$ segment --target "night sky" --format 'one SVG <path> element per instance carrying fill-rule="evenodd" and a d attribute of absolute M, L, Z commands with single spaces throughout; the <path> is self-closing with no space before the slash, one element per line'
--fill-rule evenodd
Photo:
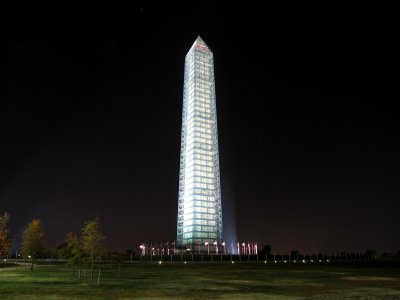
<path fill-rule="evenodd" d="M 136 249 L 141 241 L 173 241 L 176 236 L 176 227 L 184 57 L 199 34 L 214 53 L 221 173 L 224 232 L 228 242 L 236 233 L 237 239 L 270 244 L 275 252 L 297 250 L 304 252 L 364 251 L 369 248 L 381 251 L 400 251 L 399 127 L 397 106 L 398 98 L 398 34 L 394 19 L 373 11 L 367 13 L 359 11 L 329 14 L 323 11 L 299 15 L 267 10 L 254 13 L 238 6 L 222 11 L 155 11 L 146 7 L 133 9 L 130 18 L 121 23 L 83 25 L 71 24 L 23 24 L 13 21 L 1 29 L 3 54 L 0 58 L 1 71 L 0 148 L 0 212 L 8 210 L 15 247 L 19 247 L 21 232 L 33 217 L 43 220 L 48 247 L 55 247 L 62 243 L 69 231 L 79 233 L 84 221 L 99 216 L 109 250 Z"/>

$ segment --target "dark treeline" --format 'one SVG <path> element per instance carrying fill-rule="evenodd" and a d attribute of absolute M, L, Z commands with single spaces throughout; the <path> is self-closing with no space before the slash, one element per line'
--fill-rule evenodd
<path fill-rule="evenodd" d="M 22 237 L 22 245 L 17 251 L 11 251 L 12 240 L 8 224 L 10 216 L 6 211 L 0 215 L 0 258 L 17 259 L 28 259 L 31 263 L 31 270 L 35 261 L 42 259 L 62 260 L 73 268 L 78 270 L 88 265 L 93 270 L 94 264 L 103 261 L 108 261 L 117 263 L 145 259 L 150 260 L 163 259 L 167 260 L 169 256 L 178 256 L 173 260 L 178 260 L 188 257 L 190 253 L 182 253 L 171 250 L 160 255 L 142 255 L 131 249 L 123 251 L 107 251 L 104 246 L 105 237 L 101 230 L 99 217 L 85 222 L 81 230 L 80 234 L 70 232 L 66 234 L 63 242 L 56 247 L 52 249 L 45 246 L 45 229 L 40 219 L 33 219 L 27 226 L 23 232 Z M 400 258 L 400 250 L 396 253 L 382 252 L 380 253 L 373 249 L 367 249 L 363 252 L 354 252 L 342 251 L 339 253 L 303 253 L 297 249 L 293 250 L 288 253 L 278 253 L 273 251 L 271 245 L 266 244 L 256 253 L 251 253 L 252 259 L 272 261 L 320 261 L 339 260 L 343 261 L 362 260 L 387 260 Z M 213 253 L 208 255 L 204 254 L 201 257 L 214 256 L 218 255 L 233 256 L 228 253 Z M 192 256 L 199 257 L 196 253 L 191 253 Z M 240 256 L 250 256 L 242 253 Z M 235 257 L 239 255 L 232 255 Z"/>

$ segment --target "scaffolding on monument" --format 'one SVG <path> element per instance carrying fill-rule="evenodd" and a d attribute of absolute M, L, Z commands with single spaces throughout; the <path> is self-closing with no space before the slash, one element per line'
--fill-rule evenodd
<path fill-rule="evenodd" d="M 223 235 L 219 161 L 216 103 L 215 90 L 213 53 L 199 36 L 185 58 L 183 102 L 180 167 L 178 204 L 177 237 L 177 244 L 202 251 L 206 243 L 214 243 L 221 244 Z"/>

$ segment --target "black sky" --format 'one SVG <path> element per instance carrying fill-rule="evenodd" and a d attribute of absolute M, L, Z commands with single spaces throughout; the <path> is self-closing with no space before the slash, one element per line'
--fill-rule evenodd
<path fill-rule="evenodd" d="M 224 11 L 204 11 L 195 13 L 191 10 L 157 11 L 145 8 L 133 10 L 131 18 L 124 23 L 80 24 L 32 24 L 10 23 L 2 29 L 3 54 L 0 59 L 1 70 L 0 151 L 0 211 L 10 212 L 12 232 L 18 247 L 22 230 L 32 218 L 42 218 L 50 248 L 60 244 L 68 231 L 79 232 L 85 220 L 99 215 L 110 250 L 136 249 L 141 240 L 174 240 L 176 232 L 176 223 L 184 57 L 199 34 L 214 52 L 220 151 L 223 213 L 226 234 L 237 231 L 238 239 L 271 244 L 274 251 L 363 251 L 369 247 L 383 252 L 400 250 L 399 186 L 399 152 L 397 38 L 396 20 L 377 11 L 336 13 L 280 14 L 268 10 L 255 13 L 238 6 Z"/>

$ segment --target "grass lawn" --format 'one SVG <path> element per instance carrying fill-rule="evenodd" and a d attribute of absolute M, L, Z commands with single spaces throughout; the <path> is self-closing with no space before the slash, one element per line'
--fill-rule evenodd
<path fill-rule="evenodd" d="M 135 299 L 139 298 L 154 299 L 337 299 L 400 299 L 400 268 L 385 266 L 363 266 L 316 264 L 301 264 L 243 263 L 234 264 L 226 263 L 190 264 L 169 263 L 157 264 L 142 264 L 124 265 L 120 270 L 106 266 L 101 269 L 100 286 L 96 285 L 98 271 L 96 271 L 96 284 L 90 284 L 90 272 L 86 271 L 84 280 L 72 275 L 71 269 L 63 266 L 35 266 L 33 273 L 27 267 L 7 268 L 0 269 L 0 299 L 58 299 Z"/>

